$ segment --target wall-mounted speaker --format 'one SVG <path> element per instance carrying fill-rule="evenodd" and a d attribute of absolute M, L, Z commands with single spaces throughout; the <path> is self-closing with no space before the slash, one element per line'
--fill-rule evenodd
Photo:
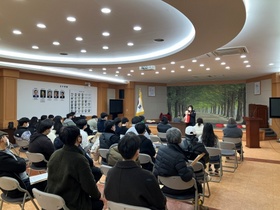
<path fill-rule="evenodd" d="M 125 93 L 124 89 L 119 89 L 119 99 L 124 99 L 125 97 Z"/>

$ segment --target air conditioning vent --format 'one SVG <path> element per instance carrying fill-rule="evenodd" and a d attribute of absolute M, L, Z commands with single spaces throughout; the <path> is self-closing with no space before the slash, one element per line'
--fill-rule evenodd
<path fill-rule="evenodd" d="M 247 48 L 245 46 L 241 46 L 241 47 L 224 48 L 221 48 L 216 50 L 212 52 L 213 55 L 219 57 L 223 56 L 236 55 L 247 54 L 248 52 Z"/>

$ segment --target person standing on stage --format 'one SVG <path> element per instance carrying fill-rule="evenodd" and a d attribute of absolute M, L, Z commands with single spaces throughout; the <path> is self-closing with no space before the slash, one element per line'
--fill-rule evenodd
<path fill-rule="evenodd" d="M 194 126 L 196 122 L 196 114 L 195 110 L 194 110 L 192 105 L 189 105 L 186 111 L 185 110 L 184 122 L 186 123 L 186 127 L 190 126 Z"/>

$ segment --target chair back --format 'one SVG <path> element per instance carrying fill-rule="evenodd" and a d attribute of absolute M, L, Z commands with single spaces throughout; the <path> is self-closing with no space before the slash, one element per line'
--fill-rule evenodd
<path fill-rule="evenodd" d="M 160 139 L 161 138 L 166 139 L 166 133 L 158 132 L 157 135 Z"/>
<path fill-rule="evenodd" d="M 172 189 L 179 190 L 185 190 L 193 187 L 197 188 L 195 179 L 193 177 L 190 181 L 186 182 L 182 180 L 180 176 L 172 176 L 168 177 L 158 176 L 159 181 L 165 186 Z"/>
<path fill-rule="evenodd" d="M 2 176 L 4 177 L 0 177 L 0 188 L 4 190 L 9 191 L 14 190 L 19 188 L 17 187 L 21 187 L 20 186 L 17 180 L 13 178 L 9 177 L 8 177 Z"/>
<path fill-rule="evenodd" d="M 109 151 L 109 149 L 99 148 L 99 153 L 102 158 L 107 159 L 107 155 Z"/>
<path fill-rule="evenodd" d="M 49 210 L 54 210 L 63 209 L 68 210 L 68 209 L 63 198 L 60 196 L 54 194 L 43 192 L 35 188 L 33 188 L 32 191 L 39 205 L 42 209 Z"/>
<path fill-rule="evenodd" d="M 15 138 L 16 142 L 16 144 L 20 147 L 28 147 L 29 143 L 29 141 L 25 140 L 17 140 L 17 138 Z"/>
<path fill-rule="evenodd" d="M 210 147 L 206 147 L 207 152 L 209 153 L 209 157 L 211 157 L 221 155 L 221 149 L 220 148 Z"/>
<path fill-rule="evenodd" d="M 160 138 L 156 135 L 150 135 L 150 138 L 152 142 L 161 142 Z"/>
<path fill-rule="evenodd" d="M 150 156 L 150 155 L 142 153 L 139 153 L 139 157 L 138 158 L 140 162 L 140 164 L 144 164 L 149 163 L 154 164 L 152 161 L 151 157 Z"/>
<path fill-rule="evenodd" d="M 136 206 L 120 203 L 115 202 L 111 201 L 107 201 L 108 210 L 151 210 L 148 208 L 144 207 Z"/>
<path fill-rule="evenodd" d="M 43 154 L 39 153 L 32 153 L 27 151 L 26 154 L 26 155 L 30 162 L 35 163 L 37 163 L 43 161 L 47 163 L 48 162 L 45 158 Z"/>
<path fill-rule="evenodd" d="M 108 172 L 112 167 L 112 166 L 102 164 L 101 166 L 100 164 L 100 169 L 103 173 L 106 177 Z"/>
<path fill-rule="evenodd" d="M 220 149 L 223 150 L 236 150 L 236 147 L 234 143 L 230 142 L 219 142 L 220 146 Z"/>
<path fill-rule="evenodd" d="M 231 142 L 235 144 L 242 143 L 242 139 L 240 138 L 227 137 L 223 137 L 223 141 L 226 142 Z"/>

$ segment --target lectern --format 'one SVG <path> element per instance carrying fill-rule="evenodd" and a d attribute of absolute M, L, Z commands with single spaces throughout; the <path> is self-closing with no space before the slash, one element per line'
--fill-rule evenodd
<path fill-rule="evenodd" d="M 261 118 L 249 117 L 243 117 L 246 123 L 246 146 L 250 148 L 260 148 L 259 143 L 259 124 L 262 119 Z"/>

